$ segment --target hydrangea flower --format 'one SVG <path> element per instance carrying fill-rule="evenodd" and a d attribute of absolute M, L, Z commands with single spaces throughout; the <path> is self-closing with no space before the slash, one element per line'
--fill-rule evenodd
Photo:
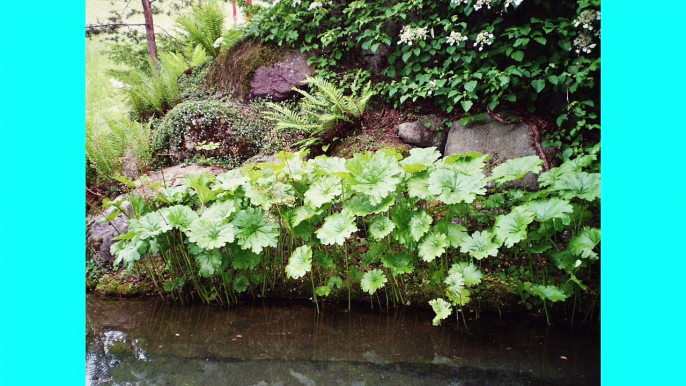
<path fill-rule="evenodd" d="M 435 88 L 437 84 L 436 80 L 431 80 L 428 82 L 431 88 L 428 90 L 427 95 L 432 95 L 433 88 Z"/>
<path fill-rule="evenodd" d="M 308 6 L 308 10 L 313 10 L 319 8 L 321 8 L 323 6 L 322 2 L 316 1 L 312 3 L 311 3 L 309 7 Z"/>
<path fill-rule="evenodd" d="M 448 42 L 451 46 L 455 44 L 459 44 L 462 41 L 466 41 L 468 38 L 464 36 L 459 32 L 452 31 L 447 39 L 447 44 Z"/>
<path fill-rule="evenodd" d="M 487 31 L 481 31 L 477 36 L 474 46 L 477 47 L 479 51 L 482 51 L 484 45 L 490 45 L 493 43 L 494 35 L 491 33 Z"/>
<path fill-rule="evenodd" d="M 504 6 L 504 8 L 507 8 L 510 4 L 514 3 L 514 6 L 515 8 L 519 6 L 523 1 L 524 0 L 506 0 Z"/>
<path fill-rule="evenodd" d="M 579 17 L 574 21 L 575 28 L 582 24 L 584 29 L 588 29 L 589 31 L 593 29 L 592 22 L 595 20 L 600 20 L 600 11 L 590 10 L 585 10 L 580 13 Z"/>
<path fill-rule="evenodd" d="M 301 5 L 302 1 L 300 0 L 293 0 L 292 5 L 293 7 L 297 7 L 297 6 Z"/>
<path fill-rule="evenodd" d="M 474 5 L 474 10 L 477 11 L 483 7 L 484 6 L 486 6 L 489 10 L 491 7 L 491 0 L 477 0 L 477 1 Z"/>
<path fill-rule="evenodd" d="M 574 44 L 577 48 L 575 53 L 579 54 L 582 52 L 590 54 L 592 49 L 596 47 L 596 43 L 592 43 L 592 37 L 588 34 L 581 34 L 574 40 Z"/>
<path fill-rule="evenodd" d="M 400 39 L 398 43 L 399 45 L 405 43 L 411 46 L 413 41 L 421 40 L 425 40 L 427 36 L 428 30 L 426 27 L 421 27 L 413 28 L 410 26 L 404 26 L 402 30 L 401 29 Z"/>
<path fill-rule="evenodd" d="M 219 37 L 213 44 L 213 47 L 216 49 L 220 47 L 224 43 L 224 39 L 223 37 Z"/>

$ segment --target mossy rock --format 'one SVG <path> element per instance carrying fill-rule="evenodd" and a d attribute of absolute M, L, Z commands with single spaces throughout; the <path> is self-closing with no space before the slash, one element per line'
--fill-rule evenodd
<path fill-rule="evenodd" d="M 235 99 L 243 102 L 247 101 L 251 86 L 251 82 L 257 69 L 275 64 L 282 57 L 286 54 L 286 50 L 282 48 L 275 48 L 257 43 L 248 40 L 229 49 L 221 52 L 213 62 L 208 70 L 205 82 L 208 87 L 217 91 L 222 94 L 230 96 Z"/>
<path fill-rule="evenodd" d="M 259 152 L 261 143 L 273 124 L 251 114 L 249 106 L 222 102 L 214 100 L 195 100 L 184 102 L 178 105 L 167 114 L 157 129 L 156 138 L 156 148 L 161 149 L 168 149 L 172 159 L 178 162 L 183 162 L 197 155 L 205 157 L 217 157 L 240 160 L 244 160 Z M 214 148 L 203 148 L 198 146 L 216 144 Z"/>

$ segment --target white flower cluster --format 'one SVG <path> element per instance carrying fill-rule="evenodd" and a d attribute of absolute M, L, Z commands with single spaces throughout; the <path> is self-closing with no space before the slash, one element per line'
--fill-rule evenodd
<path fill-rule="evenodd" d="M 592 43 L 592 37 L 588 34 L 581 34 L 574 40 L 574 44 L 577 48 L 575 53 L 579 54 L 582 52 L 590 54 L 592 49 L 596 47 L 596 43 Z"/>
<path fill-rule="evenodd" d="M 476 48 L 478 45 L 478 50 L 482 52 L 484 45 L 491 45 L 493 42 L 494 36 L 493 34 L 488 32 L 489 31 L 483 31 L 478 34 L 476 41 L 474 45 Z"/>
<path fill-rule="evenodd" d="M 119 89 L 123 89 L 127 86 L 121 81 L 113 78 L 110 78 L 109 81 L 112 86 L 113 87 Z"/>
<path fill-rule="evenodd" d="M 459 44 L 462 41 L 466 41 L 468 38 L 460 33 L 458 32 L 452 31 L 447 39 L 447 44 L 448 42 L 451 46 L 455 44 Z"/>
<path fill-rule="evenodd" d="M 323 6 L 322 2 L 316 1 L 312 3 L 311 3 L 308 9 L 309 10 L 313 10 L 319 8 L 321 8 Z"/>
<path fill-rule="evenodd" d="M 451 0 L 451 3 L 453 3 L 457 5 L 458 5 L 462 3 L 467 4 L 469 0 Z"/>
<path fill-rule="evenodd" d="M 223 37 L 219 37 L 213 44 L 213 47 L 216 49 L 220 47 L 224 43 L 224 39 Z"/>
<path fill-rule="evenodd" d="M 504 8 L 506 8 L 510 5 L 514 3 L 514 6 L 515 8 L 519 6 L 523 1 L 524 0 L 506 0 L 504 4 Z"/>
<path fill-rule="evenodd" d="M 427 95 L 432 95 L 433 89 L 434 88 L 435 88 L 437 84 L 436 80 L 431 80 L 428 82 L 431 87 L 432 88 L 427 91 Z"/>
<path fill-rule="evenodd" d="M 593 29 L 592 22 L 595 20 L 600 20 L 600 11 L 589 10 L 582 11 L 577 19 L 576 18 L 574 24 L 577 28 L 580 24 L 586 29 L 591 30 Z"/>
<path fill-rule="evenodd" d="M 486 6 L 489 10 L 491 7 L 491 0 L 477 0 L 475 4 L 474 5 L 474 10 L 477 11 L 483 7 L 484 6 Z"/>
<path fill-rule="evenodd" d="M 399 45 L 405 43 L 411 47 L 413 41 L 421 40 L 425 40 L 427 36 L 428 30 L 426 27 L 421 27 L 413 28 L 410 26 L 404 26 L 402 30 L 401 29 L 400 39 L 398 42 Z"/>
<path fill-rule="evenodd" d="M 293 0 L 292 5 L 293 7 L 297 7 L 297 6 L 301 5 L 302 1 L 300 0 Z"/>

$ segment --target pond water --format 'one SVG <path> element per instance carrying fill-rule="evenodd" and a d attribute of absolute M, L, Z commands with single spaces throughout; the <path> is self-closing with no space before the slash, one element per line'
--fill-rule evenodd
<path fill-rule="evenodd" d="M 369 304 L 354 304 L 350 313 L 345 305 L 326 304 L 319 314 L 313 304 L 285 301 L 256 301 L 229 308 L 214 306 L 168 304 L 157 298 L 131 299 L 110 299 L 87 295 L 87 326 L 86 385 L 283 385 L 355 385 L 598 385 L 600 381 L 600 341 L 598 327 L 591 331 L 560 326 L 547 327 L 544 321 L 536 323 L 518 318 L 467 320 L 468 329 L 453 316 L 442 326 L 432 327 L 433 311 L 406 307 L 387 310 L 371 309 Z"/>

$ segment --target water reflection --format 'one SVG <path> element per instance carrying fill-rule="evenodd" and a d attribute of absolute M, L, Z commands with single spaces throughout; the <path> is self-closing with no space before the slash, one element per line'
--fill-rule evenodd
<path fill-rule="evenodd" d="M 382 312 L 358 304 L 351 313 L 345 308 L 327 304 L 321 314 L 308 304 L 255 302 L 234 308 L 171 305 L 155 299 L 114 300 L 88 296 L 87 301 L 87 385 L 100 385 L 378 385 L 402 384 L 415 385 L 471 385 L 490 384 L 593 385 L 599 383 L 599 335 L 558 330 L 521 321 L 482 320 L 471 325 L 467 332 L 455 323 L 440 327 L 431 326 L 432 313 L 428 311 L 403 308 Z"/>

